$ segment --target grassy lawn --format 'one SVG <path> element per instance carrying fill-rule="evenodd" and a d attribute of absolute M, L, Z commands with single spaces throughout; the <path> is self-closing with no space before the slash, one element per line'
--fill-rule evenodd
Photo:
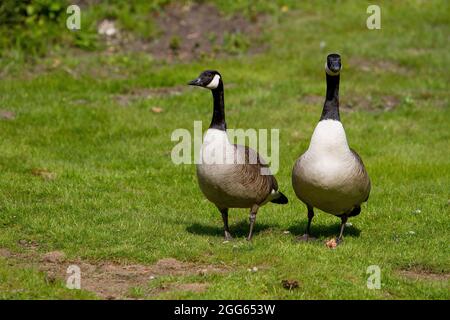
<path fill-rule="evenodd" d="M 32 252 L 39 254 L 61 250 L 69 260 L 83 260 L 97 265 L 105 261 L 127 264 L 153 265 L 163 258 L 172 258 L 191 264 L 225 266 L 227 272 L 167 274 L 131 287 L 128 297 L 158 299 L 449 299 L 450 159 L 449 57 L 450 7 L 447 1 L 382 2 L 382 30 L 366 29 L 368 3 L 311 1 L 305 4 L 287 1 L 287 7 L 258 4 L 252 10 L 266 12 L 270 16 L 262 36 L 269 45 L 264 52 L 254 55 L 243 54 L 213 59 L 206 57 L 191 62 L 162 63 L 143 53 L 79 53 L 73 50 L 56 58 L 51 56 L 31 62 L 0 61 L 0 109 L 14 113 L 12 117 L 0 117 L 0 248 L 24 255 L 31 249 L 22 243 L 37 243 Z M 171 141 L 171 133 L 179 127 L 193 131 L 193 120 L 203 121 L 203 130 L 209 125 L 212 110 L 210 93 L 184 85 L 205 69 L 217 69 L 223 74 L 228 128 L 280 128 L 280 169 L 277 175 L 280 188 L 291 202 L 285 206 L 268 204 L 259 211 L 253 242 L 247 243 L 248 211 L 239 209 L 230 210 L 230 229 L 236 240 L 223 244 L 221 217 L 215 207 L 205 199 L 198 188 L 194 165 L 174 165 L 169 154 L 176 143 Z M 294 237 L 303 233 L 307 221 L 306 208 L 296 197 L 291 186 L 291 172 L 295 159 L 308 148 L 310 137 L 321 113 L 325 90 L 324 61 L 329 52 L 340 52 L 343 62 L 341 77 L 341 117 L 350 145 L 362 156 L 372 180 L 372 192 L 360 215 L 349 220 L 354 225 L 346 229 L 344 244 L 333 251 L 326 247 L 323 242 L 339 233 L 339 219 L 318 210 L 311 230 L 321 241 L 304 244 L 294 243 Z M 0 298 L 92 298 L 90 292 L 65 289 L 62 279 L 50 283 L 37 265 L 17 268 L 17 259 L 0 258 Z M 378 265 L 381 270 L 381 290 L 369 290 L 366 285 L 369 265 Z M 241 11 L 247 1 L 238 1 L 229 8 L 224 1 L 218 1 L 218 7 L 227 12 Z M 299 280 L 299 289 L 285 290 L 280 283 L 285 279 Z M 190 283 L 206 284 L 202 290 L 176 290 Z M 155 88 L 170 88 L 159 94 Z M 151 112 L 156 106 L 163 112 Z M 158 290 L 169 286 L 175 290 Z"/>

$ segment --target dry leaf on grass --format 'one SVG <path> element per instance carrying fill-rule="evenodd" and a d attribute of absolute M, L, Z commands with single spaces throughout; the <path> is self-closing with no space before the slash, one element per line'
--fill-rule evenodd
<path fill-rule="evenodd" d="M 331 239 L 327 241 L 325 242 L 327 243 L 325 243 L 327 247 L 331 249 L 335 249 L 337 246 L 337 244 L 336 239 L 332 238 L 334 239 Z"/>
<path fill-rule="evenodd" d="M 46 169 L 34 168 L 33 170 L 32 168 L 32 173 L 34 176 L 38 176 L 44 179 L 45 180 L 52 180 L 56 179 L 57 176 L 56 173 L 50 171 Z"/>
<path fill-rule="evenodd" d="M 283 289 L 284 288 L 290 290 L 294 289 L 299 287 L 299 282 L 296 280 L 282 280 Z"/>
<path fill-rule="evenodd" d="M 6 110 L 0 110 L 0 119 L 9 120 L 14 120 L 16 116 L 16 114 L 14 112 Z"/>
<path fill-rule="evenodd" d="M 159 107 L 153 107 L 152 106 L 151 111 L 155 113 L 159 113 L 163 112 L 163 109 Z"/>

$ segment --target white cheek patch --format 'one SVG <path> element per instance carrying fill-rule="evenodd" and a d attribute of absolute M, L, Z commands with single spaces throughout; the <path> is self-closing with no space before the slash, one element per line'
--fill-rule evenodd
<path fill-rule="evenodd" d="M 340 69 L 338 72 L 334 72 L 328 68 L 327 62 L 325 62 L 325 69 L 327 74 L 333 76 L 339 75 L 340 71 Z M 341 64 L 341 68 L 342 70 L 342 66 Z"/>
<path fill-rule="evenodd" d="M 219 84 L 220 76 L 217 74 L 216 74 L 213 79 L 206 87 L 210 89 L 215 89 L 217 88 Z"/>

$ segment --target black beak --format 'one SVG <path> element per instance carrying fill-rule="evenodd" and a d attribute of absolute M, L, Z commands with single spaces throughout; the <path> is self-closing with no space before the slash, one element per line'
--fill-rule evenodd
<path fill-rule="evenodd" d="M 201 86 L 201 82 L 200 78 L 198 78 L 193 80 L 189 82 L 188 81 L 188 85 L 199 86 Z"/>
<path fill-rule="evenodd" d="M 329 69 L 333 72 L 339 72 L 341 68 L 341 66 L 340 62 L 332 62 Z"/>

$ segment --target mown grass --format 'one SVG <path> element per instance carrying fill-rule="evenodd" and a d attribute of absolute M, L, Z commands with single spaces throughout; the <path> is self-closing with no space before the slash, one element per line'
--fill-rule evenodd
<path fill-rule="evenodd" d="M 196 262 L 223 263 L 231 267 L 232 272 L 204 277 L 167 277 L 134 290 L 133 295 L 144 298 L 147 289 L 164 283 L 197 281 L 211 284 L 206 292 L 165 292 L 156 298 L 293 299 L 449 299 L 448 280 L 412 280 L 399 275 L 400 269 L 417 267 L 438 274 L 448 274 L 450 270 L 448 247 L 450 162 L 448 85 L 449 81 L 449 4 L 445 1 L 382 2 L 382 30 L 370 31 L 365 27 L 367 2 L 313 2 L 307 3 L 287 2 L 288 12 L 280 12 L 281 4 L 273 9 L 279 11 L 265 32 L 271 48 L 263 54 L 165 65 L 141 55 L 67 55 L 61 58 L 62 67 L 33 74 L 31 65 L 22 65 L 0 80 L 1 109 L 15 111 L 16 120 L 0 120 L 0 246 L 18 251 L 23 250 L 18 243 L 21 239 L 38 241 L 40 252 L 62 250 L 70 258 L 123 261 L 150 264 L 166 256 Z M 170 141 L 171 132 L 179 127 L 193 130 L 193 120 L 202 120 L 204 130 L 208 126 L 211 114 L 211 98 L 209 92 L 187 88 L 181 95 L 161 96 L 134 100 L 125 108 L 117 102 L 116 96 L 137 88 L 181 86 L 201 71 L 214 68 L 220 70 L 224 78 L 228 128 L 280 128 L 280 170 L 277 176 L 281 190 L 291 199 L 288 206 L 266 205 L 258 215 L 254 240 L 250 243 L 244 240 L 248 227 L 248 211 L 235 209 L 231 211 L 231 231 L 237 240 L 223 244 L 221 218 L 214 206 L 205 200 L 197 185 L 194 165 L 173 165 L 169 154 L 175 143 Z M 323 95 L 325 88 L 323 66 L 326 53 L 341 52 L 344 66 L 341 79 L 341 97 L 396 96 L 400 103 L 391 111 L 359 109 L 340 113 L 350 144 L 362 157 L 372 179 L 372 193 L 368 203 L 346 231 L 344 244 L 335 250 L 327 249 L 322 242 L 301 244 L 293 242 L 294 235 L 302 234 L 306 223 L 306 210 L 292 191 L 290 174 L 294 161 L 306 148 L 321 111 L 321 105 L 305 103 L 304 95 Z M 13 266 L 1 263 L 3 298 L 88 298 L 85 294 L 69 292 L 60 285 L 49 285 L 35 271 L 17 271 Z M 339 220 L 318 211 L 311 230 L 323 241 L 337 234 Z M 381 266 L 382 289 L 368 290 L 366 268 L 371 265 Z M 368 72 L 352 61 L 389 62 L 388 66 Z M 57 179 L 47 181 L 31 174 L 33 168 L 45 168 L 57 174 Z M 299 279 L 300 287 L 292 292 L 281 287 L 282 279 Z M 162 108 L 163 113 L 153 113 L 149 110 L 155 106 Z M 11 293 L 14 288 L 26 288 L 19 294 Z M 247 5 L 245 1 L 239 1 L 236 10 Z M 271 6 L 262 2 L 259 11 Z M 259 272 L 248 272 L 255 265 Z"/>

